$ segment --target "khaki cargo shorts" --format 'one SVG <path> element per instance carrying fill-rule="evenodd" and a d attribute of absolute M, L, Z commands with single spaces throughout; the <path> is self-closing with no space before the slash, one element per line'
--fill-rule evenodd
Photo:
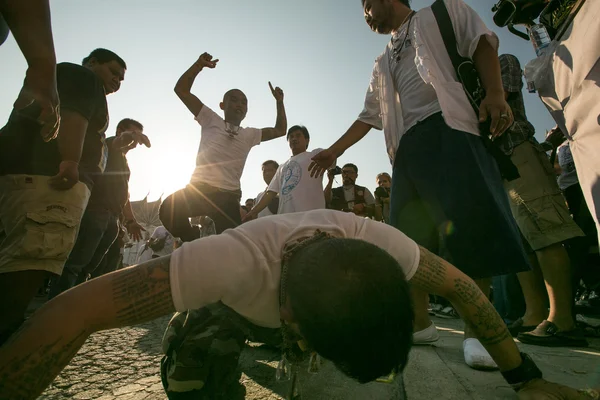
<path fill-rule="evenodd" d="M 77 236 L 79 225 L 90 195 L 88 187 L 80 182 L 67 191 L 52 190 L 47 182 L 51 177 L 34 175 L 0 175 L 0 273 L 30 270 L 44 270 L 58 275 L 62 273 L 64 264 L 74 245 Z"/>
<path fill-rule="evenodd" d="M 511 210 L 523 236 L 533 251 L 539 250 L 556 243 L 560 243 L 577 236 L 584 236 L 583 232 L 572 219 L 563 195 L 558 186 L 555 173 L 544 151 L 531 142 L 527 141 L 515 147 L 511 159 L 518 169 L 521 177 L 510 182 L 504 182 L 510 201 Z"/>

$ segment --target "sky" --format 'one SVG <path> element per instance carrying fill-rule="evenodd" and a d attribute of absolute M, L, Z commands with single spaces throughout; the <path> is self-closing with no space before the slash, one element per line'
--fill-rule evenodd
<path fill-rule="evenodd" d="M 119 120 L 128 117 L 140 121 L 152 143 L 152 148 L 139 147 L 127 154 L 131 170 L 130 198 L 153 200 L 183 187 L 190 181 L 200 140 L 200 127 L 173 91 L 177 79 L 204 51 L 221 60 L 216 69 L 201 71 L 192 90 L 206 105 L 217 112 L 224 93 L 233 87 L 245 91 L 249 101 L 247 117 L 241 125 L 260 128 L 273 126 L 276 118 L 276 105 L 268 86 L 269 81 L 283 89 L 289 127 L 297 124 L 306 125 L 311 135 L 309 149 L 326 148 L 341 136 L 360 113 L 375 58 L 383 51 L 390 37 L 372 33 L 364 21 L 360 0 L 168 0 L 52 0 L 51 5 L 53 29 L 57 60 L 78 63 L 95 48 L 104 47 L 116 52 L 126 61 L 128 68 L 120 91 L 107 97 L 111 120 L 106 136 L 113 136 Z M 373 130 L 340 158 L 338 164 L 353 162 L 360 168 L 357 183 L 374 190 L 376 174 L 392 171 L 385 149 L 383 132 Z M 0 49 L 0 124 L 7 120 L 26 71 L 26 62 L 11 36 Z M 292 155 L 284 137 L 254 147 L 250 152 L 241 181 L 242 200 L 255 196 L 266 188 L 261 173 L 261 163 L 270 158 L 282 163 Z M 500 53 L 514 53 L 524 65 L 535 56 L 531 44 L 493 25 L 491 8 L 497 0 L 465 0 L 500 37 Z M 536 128 L 538 140 L 555 124 L 536 94 L 524 92 L 528 118 Z M 412 9 L 418 9 L 430 5 L 433 0 L 412 0 Z"/>

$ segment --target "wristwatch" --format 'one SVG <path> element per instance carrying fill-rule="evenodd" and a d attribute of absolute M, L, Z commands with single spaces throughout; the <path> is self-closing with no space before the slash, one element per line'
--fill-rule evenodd
<path fill-rule="evenodd" d="M 502 372 L 502 374 L 506 381 L 511 385 L 514 390 L 518 392 L 524 384 L 534 379 L 540 379 L 543 377 L 541 371 L 528 354 L 520 352 L 522 360 L 521 365 L 514 369 Z"/>

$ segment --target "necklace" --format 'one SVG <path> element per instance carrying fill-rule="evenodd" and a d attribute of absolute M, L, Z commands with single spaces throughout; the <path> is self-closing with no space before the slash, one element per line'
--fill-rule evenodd
<path fill-rule="evenodd" d="M 397 46 L 398 42 L 400 41 L 399 38 L 396 41 L 394 38 L 395 35 L 392 36 L 391 41 L 392 46 L 393 50 L 393 54 L 392 59 L 397 63 L 399 63 L 401 59 L 401 53 L 407 41 L 410 30 L 410 26 L 412 18 L 416 12 L 411 11 L 405 18 L 400 26 L 401 27 L 408 18 L 408 23 L 406 28 L 406 32 L 400 46 Z"/>
<path fill-rule="evenodd" d="M 230 138 L 233 138 L 238 135 L 240 128 L 239 126 L 236 126 L 226 121 L 224 121 L 225 125 L 225 130 L 229 135 Z"/>

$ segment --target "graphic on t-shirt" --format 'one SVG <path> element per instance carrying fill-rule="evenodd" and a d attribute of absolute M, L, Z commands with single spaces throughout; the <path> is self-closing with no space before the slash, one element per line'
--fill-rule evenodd
<path fill-rule="evenodd" d="M 299 163 L 295 161 L 290 161 L 286 166 L 283 172 L 283 183 L 281 191 L 281 195 L 286 195 L 290 193 L 298 184 L 301 179 L 302 175 L 302 169 Z"/>

